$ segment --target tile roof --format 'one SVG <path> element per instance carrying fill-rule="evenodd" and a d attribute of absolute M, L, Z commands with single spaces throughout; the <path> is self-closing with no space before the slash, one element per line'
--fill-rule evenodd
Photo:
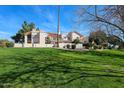
<path fill-rule="evenodd" d="M 50 37 L 57 38 L 57 34 L 55 33 L 48 33 L 48 37 Z M 61 36 L 63 35 L 59 35 L 59 38 L 63 37 Z"/>

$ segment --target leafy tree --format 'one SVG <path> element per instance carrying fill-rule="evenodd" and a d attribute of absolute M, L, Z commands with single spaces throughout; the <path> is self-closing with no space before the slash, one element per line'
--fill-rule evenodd
<path fill-rule="evenodd" d="M 0 47 L 4 47 L 2 48 L 7 47 L 13 47 L 14 45 L 14 43 L 10 41 L 5 39 L 6 40 L 3 39 L 1 40 L 0 41 Z"/>
<path fill-rule="evenodd" d="M 37 28 L 35 29 L 38 31 L 41 29 Z"/>
<path fill-rule="evenodd" d="M 80 42 L 79 38 L 75 38 L 77 39 L 74 39 L 72 43 L 76 44 L 80 43 Z"/>
<path fill-rule="evenodd" d="M 98 31 L 91 32 L 89 38 L 89 42 L 93 43 L 91 42 L 93 42 L 98 45 L 102 45 L 103 43 L 107 43 L 107 36 L 105 32 L 103 31 L 98 30 Z"/>
<path fill-rule="evenodd" d="M 18 43 L 23 43 L 24 41 L 24 36 L 26 32 L 28 32 L 33 31 L 31 30 L 36 28 L 34 23 L 27 23 L 25 20 L 24 23 L 22 25 L 21 29 L 18 29 L 20 30 L 16 33 L 17 34 L 11 37 L 16 43 L 20 42 Z"/>
<path fill-rule="evenodd" d="M 45 42 L 46 40 L 46 44 L 50 44 L 51 42 L 50 38 L 48 37 L 47 36 Z"/>
<path fill-rule="evenodd" d="M 122 39 L 114 35 L 110 35 L 109 37 L 108 35 L 108 41 L 109 43 L 115 45 L 113 46 L 118 45 L 119 45 L 120 48 L 124 48 L 123 45 L 124 47 L 124 43 Z"/>
<path fill-rule="evenodd" d="M 14 43 L 9 41 L 9 42 L 6 43 L 6 47 L 13 47 L 14 45 Z"/>
<path fill-rule="evenodd" d="M 1 48 L 6 47 L 6 44 L 7 40 L 0 40 L 0 47 L 3 47 Z"/>
<path fill-rule="evenodd" d="M 75 45 L 72 45 L 72 49 L 75 49 L 76 47 L 76 44 L 81 43 L 80 42 L 79 38 L 77 38 L 75 39 L 71 42 L 75 44 Z"/>

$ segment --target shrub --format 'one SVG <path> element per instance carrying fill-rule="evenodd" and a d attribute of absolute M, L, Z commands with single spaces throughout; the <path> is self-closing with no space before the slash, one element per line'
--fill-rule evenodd
<path fill-rule="evenodd" d="M 4 48 L 5 46 L 6 48 L 6 41 L 4 40 L 0 40 L 0 47 Z"/>
<path fill-rule="evenodd" d="M 76 45 L 72 45 L 72 49 L 75 49 L 76 47 Z"/>
<path fill-rule="evenodd" d="M 0 47 L 2 48 L 6 47 L 6 43 L 2 42 L 0 42 Z"/>
<path fill-rule="evenodd" d="M 70 47 L 69 43 L 67 46 L 68 50 Z"/>
<path fill-rule="evenodd" d="M 110 46 L 106 47 L 109 49 L 112 49 L 112 47 Z"/>
<path fill-rule="evenodd" d="M 7 47 L 13 47 L 14 45 L 14 43 L 7 40 L 0 40 L 0 47 L 4 48 Z"/>
<path fill-rule="evenodd" d="M 7 42 L 6 45 L 6 47 L 13 47 L 14 45 L 14 43 L 12 42 Z"/>
<path fill-rule="evenodd" d="M 108 48 L 108 44 L 107 43 L 103 43 L 102 45 L 104 49 Z"/>
<path fill-rule="evenodd" d="M 94 45 L 94 49 L 98 49 L 98 45 Z"/>
<path fill-rule="evenodd" d="M 102 49 L 102 46 L 100 45 L 98 45 L 98 49 Z"/>
<path fill-rule="evenodd" d="M 90 46 L 89 43 L 84 43 L 83 45 L 87 50 Z"/>
<path fill-rule="evenodd" d="M 76 44 L 80 43 L 80 41 L 78 37 L 77 39 L 73 40 L 72 44 L 73 43 Z"/>

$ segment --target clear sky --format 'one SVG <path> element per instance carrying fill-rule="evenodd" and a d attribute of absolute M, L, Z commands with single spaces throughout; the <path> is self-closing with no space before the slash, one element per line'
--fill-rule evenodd
<path fill-rule="evenodd" d="M 12 6 L 0 6 L 0 39 L 10 39 L 10 37 L 16 33 L 21 27 L 21 26 L 24 21 L 36 23 L 36 27 L 38 27 L 42 30 L 46 32 L 56 32 L 57 30 L 57 14 L 58 6 L 33 6 L 35 5 L 31 6 L 14 6 L 10 5 Z M 60 16 L 61 14 L 60 23 L 61 33 L 67 33 L 75 30 L 83 34 L 83 35 L 87 35 L 89 29 L 85 26 L 85 24 L 80 27 L 77 27 L 73 21 L 72 21 L 75 17 L 75 11 L 81 6 L 60 6 Z"/>

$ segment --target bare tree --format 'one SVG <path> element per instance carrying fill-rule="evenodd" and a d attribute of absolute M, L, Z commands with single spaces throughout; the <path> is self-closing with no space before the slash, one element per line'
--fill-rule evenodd
<path fill-rule="evenodd" d="M 84 22 L 93 23 L 94 26 L 94 24 L 99 26 L 101 26 L 99 25 L 106 26 L 104 25 L 108 26 L 107 29 L 110 34 L 110 32 L 113 28 L 114 30 L 112 31 L 116 31 L 115 30 L 124 35 L 124 6 L 120 6 L 113 5 L 109 6 L 82 6 L 78 11 L 77 9 L 76 13 L 78 16 L 77 22 L 81 24 L 82 23 Z"/>

